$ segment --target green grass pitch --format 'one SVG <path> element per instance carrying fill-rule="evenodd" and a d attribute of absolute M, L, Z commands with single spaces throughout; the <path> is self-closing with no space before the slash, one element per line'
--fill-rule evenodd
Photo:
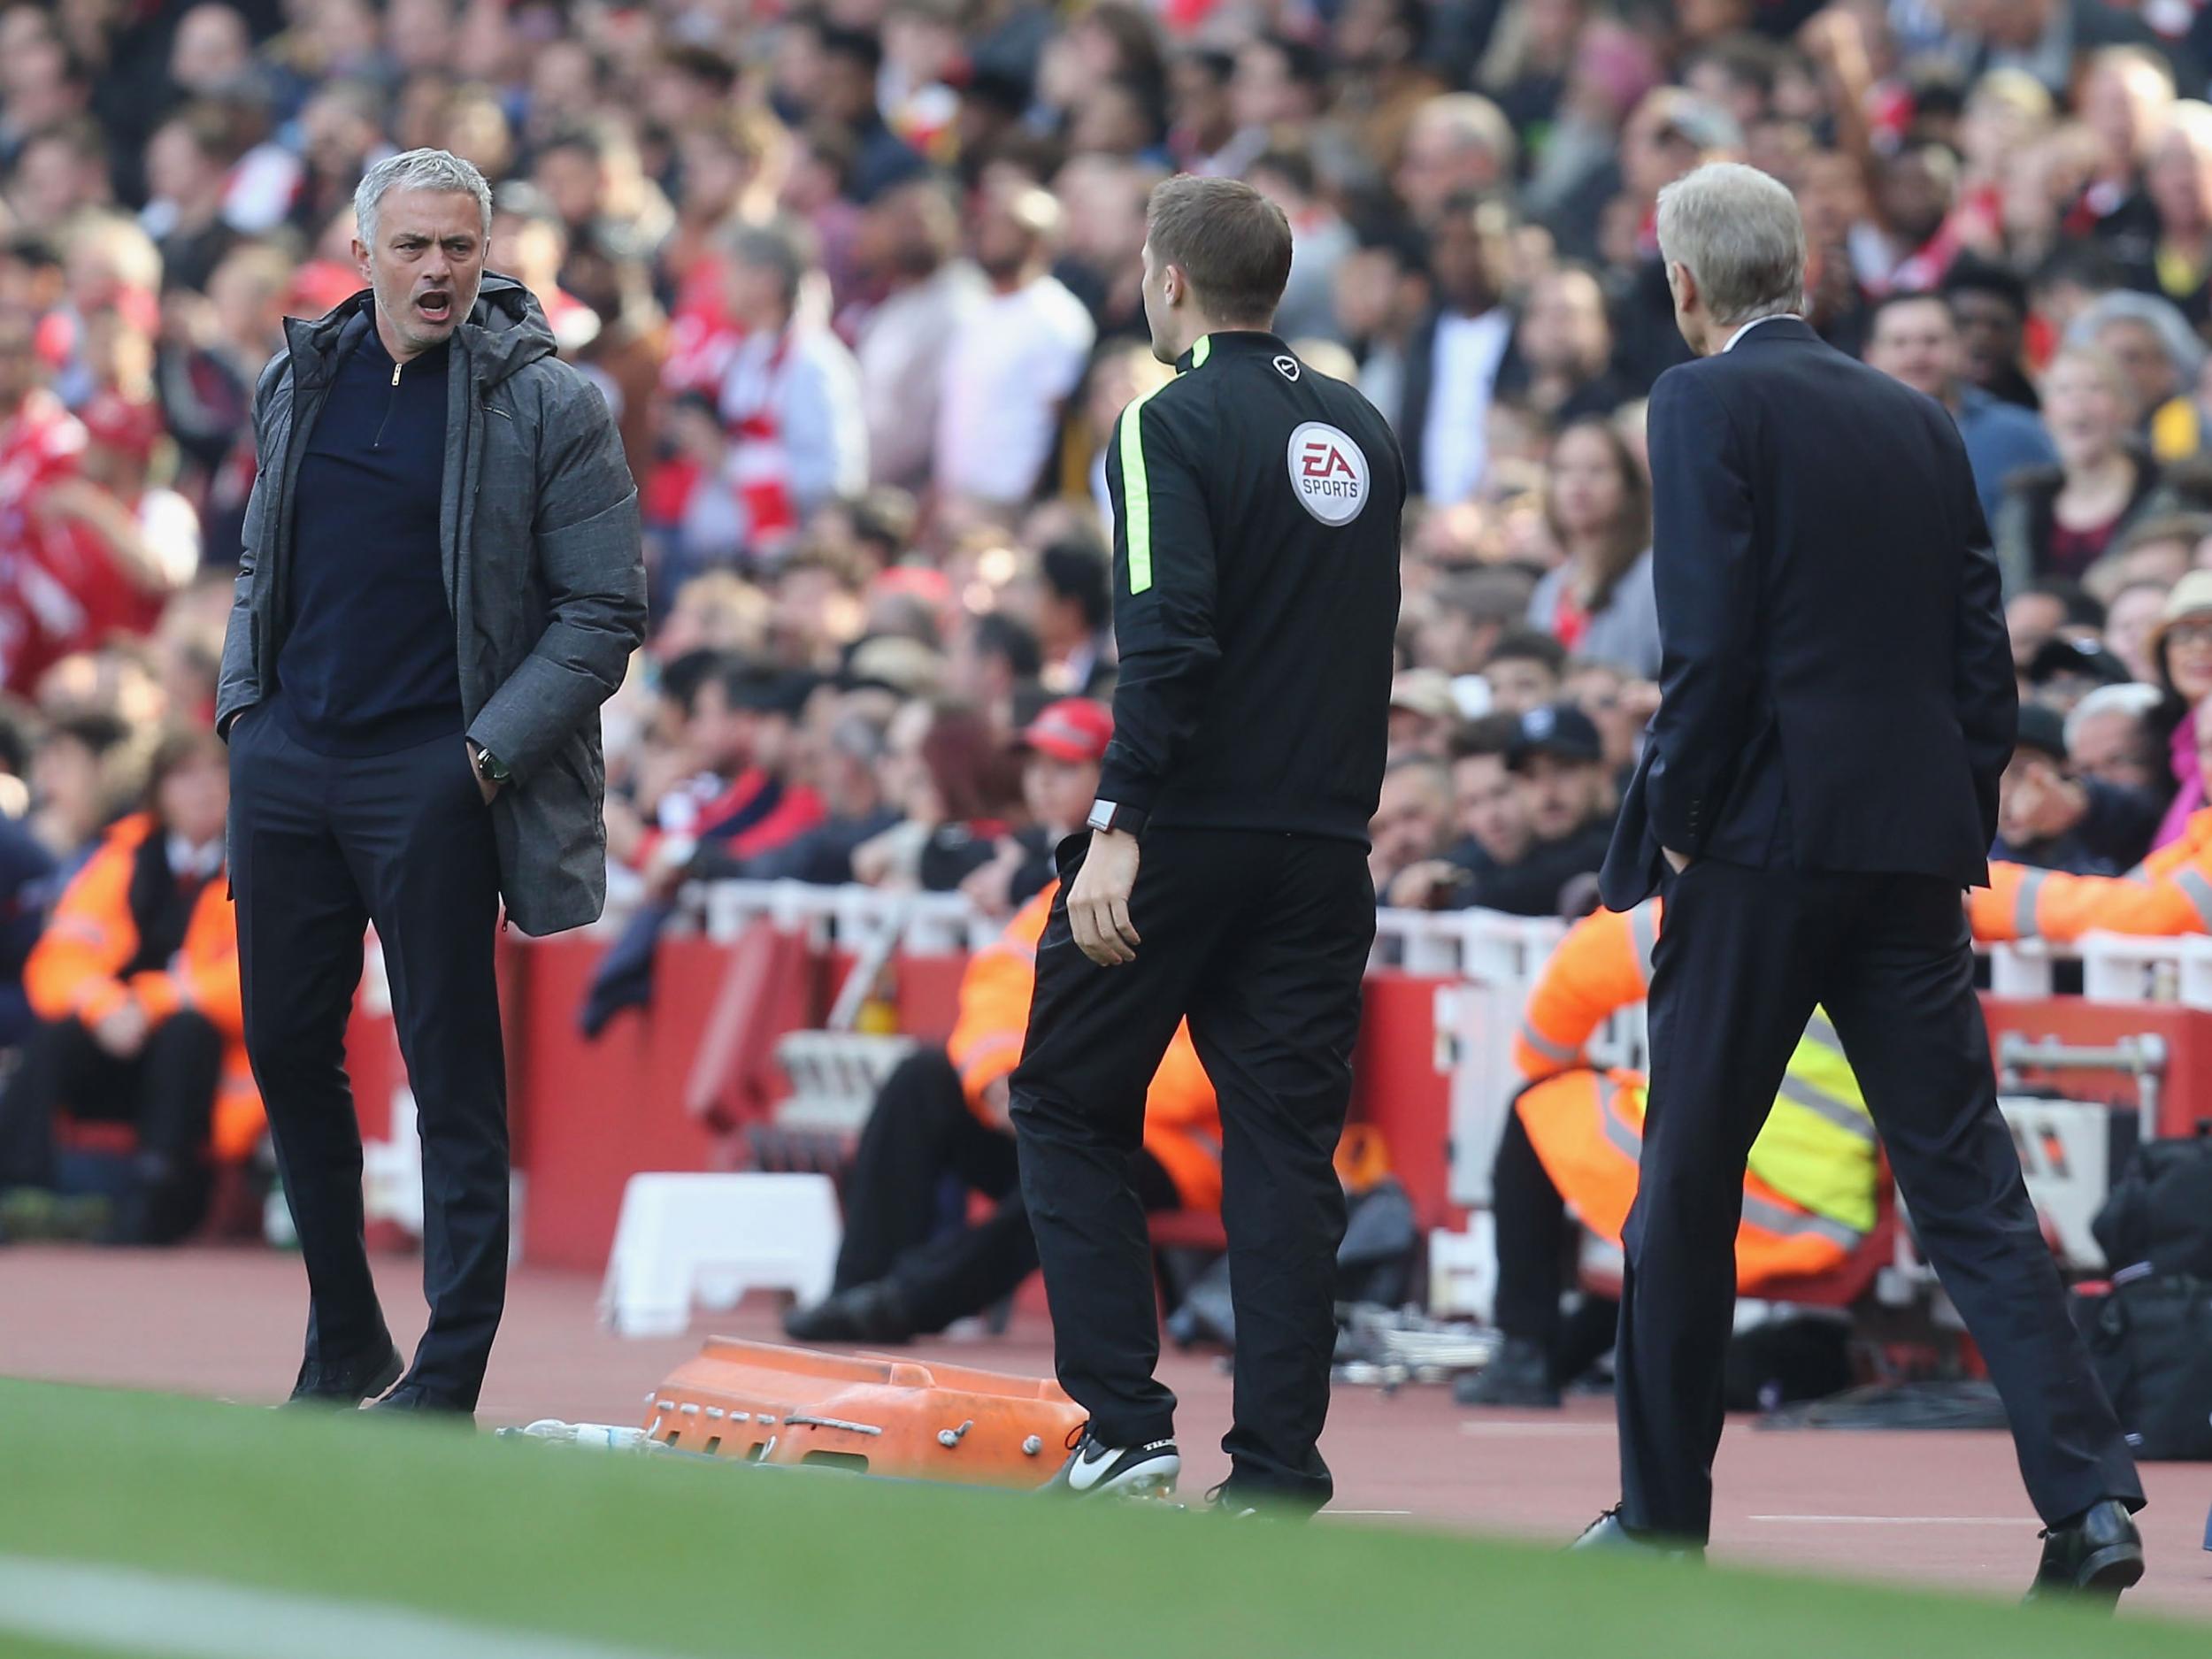
<path fill-rule="evenodd" d="M 1571 1557 L 1556 1549 L 1348 1524 L 1292 1528 L 1141 1509 L 1100 1510 L 1042 1500 L 549 1447 L 364 1418 L 311 1418 L 162 1396 L 0 1382 L 0 1563 L 122 1567 L 334 1604 L 372 1603 L 504 1632 L 605 1645 L 629 1654 L 745 1659 L 1193 1659 L 1649 1655 L 1656 1659 L 1901 1659 L 2202 1657 L 2205 1631 L 1768 1574 Z M 32 1637 L 0 1596 L 0 1655 L 201 1651 L 188 1645 L 96 1647 L 49 1627 Z M 349 1652 L 338 1626 L 316 1656 Z"/>

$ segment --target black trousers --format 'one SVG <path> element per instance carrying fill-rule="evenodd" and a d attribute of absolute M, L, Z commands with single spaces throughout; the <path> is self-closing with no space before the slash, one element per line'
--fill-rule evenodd
<path fill-rule="evenodd" d="M 918 1333 L 933 1333 L 1010 1295 L 1040 1263 L 1033 1233 L 1020 1192 L 1015 1137 L 983 1124 L 970 1108 L 958 1073 L 943 1050 L 926 1048 L 909 1056 L 887 1077 L 856 1148 L 843 1194 L 847 1226 L 836 1268 L 836 1290 L 892 1280 Z M 999 1202 L 991 1215 L 974 1225 L 945 1226 L 941 1210 L 949 1178 Z M 1133 1162 L 1141 1196 L 1147 1210 L 1174 1208 L 1179 1198 L 1164 1168 L 1141 1149 Z"/>
<path fill-rule="evenodd" d="M 1044 1268 L 1062 1385 L 1089 1413 L 1093 1431 L 1110 1445 L 1136 1446 L 1171 1435 L 1175 1397 L 1154 1378 L 1160 1335 L 1145 1222 L 1131 1169 L 1139 1148 L 1147 1086 L 1183 1017 L 1218 1095 L 1224 1131 L 1224 1204 L 1237 1334 L 1231 1486 L 1236 1493 L 1318 1508 L 1333 1488 L 1317 1444 L 1325 1419 L 1334 1335 L 1335 1256 L 1345 1225 L 1345 1202 L 1332 1161 L 1348 1109 L 1363 970 L 1374 934 L 1374 897 L 1362 845 L 1318 838 L 1244 832 L 1155 830 L 1146 834 L 1130 910 L 1141 941 L 1133 963 L 1107 969 L 1088 962 L 1072 941 L 1063 891 L 1041 938 L 1025 1053 L 1010 1087 L 1024 1194 Z M 1057 862 L 1071 884 L 1088 845 L 1087 835 L 1063 843 Z"/>
<path fill-rule="evenodd" d="M 75 1118 L 133 1125 L 139 1141 L 118 1233 L 120 1241 L 160 1244 L 180 1239 L 203 1218 L 209 1187 L 206 1164 L 211 1115 L 222 1071 L 223 1037 L 202 1013 L 184 1008 L 155 1027 L 136 1056 L 121 1059 L 102 1048 L 75 1018 L 40 1024 L 25 1044 L 19 1066 L 0 1098 L 0 1187 L 52 1187 L 56 1181 L 54 1116 L 64 1107 Z"/>
<path fill-rule="evenodd" d="M 2007 1409 L 2026 1487 L 2040 1515 L 2054 1525 L 2109 1496 L 2139 1504 L 2142 1492 L 2118 1425 L 2069 1317 L 2064 1289 L 2040 1231 L 1996 1096 L 1985 1025 L 1973 987 L 1970 940 L 1957 888 L 1939 879 L 1758 870 L 1704 859 L 1670 880 L 1648 1000 L 1651 1069 L 1638 1197 L 1624 1230 L 1627 1258 L 1617 1355 L 1625 1523 L 1632 1528 L 1701 1540 L 1709 1532 L 1712 1461 L 1723 1427 L 1723 1363 L 1735 1294 L 1732 1251 L 1746 1159 L 1816 1002 L 1832 1020 L 1883 1138 L 1919 1241 L 1978 1345 Z"/>
<path fill-rule="evenodd" d="M 425 1191 L 424 1280 L 431 1319 L 407 1379 L 442 1402 L 473 1409 L 503 1305 L 509 1232 L 509 1153 L 503 1054 L 494 957 L 499 884 L 492 826 L 459 735 L 385 757 L 338 760 L 306 750 L 267 710 L 256 710 L 232 726 L 231 869 L 238 916 L 246 1041 L 268 1115 L 311 1286 L 307 1357 L 337 1366 L 388 1340 L 363 1241 L 362 1143 L 343 1062 L 345 1030 L 362 969 L 365 930 L 373 920 L 385 956 L 397 1032 L 419 1115 Z"/>
<path fill-rule="evenodd" d="M 1580 1231 L 1536 1151 L 1517 1111 L 1509 1113 L 1493 1171 L 1493 1213 L 1498 1267 L 1494 1322 L 1503 1333 L 1536 1342 L 1549 1355 L 1552 1380 L 1562 1386 L 1587 1371 L 1613 1345 L 1617 1304 L 1586 1294 L 1571 1318 L 1563 1314 L 1562 1298 L 1571 1281 Z"/>

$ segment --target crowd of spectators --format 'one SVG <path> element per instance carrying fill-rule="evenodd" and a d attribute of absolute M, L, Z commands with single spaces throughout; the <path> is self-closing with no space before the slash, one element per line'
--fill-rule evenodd
<path fill-rule="evenodd" d="M 288 317 L 314 318 L 359 289 L 349 196 L 366 164 L 399 148 L 449 147 L 495 181 L 490 267 L 520 278 L 616 412 L 643 503 L 653 614 L 651 642 L 606 715 L 618 894 L 649 906 L 695 875 L 767 875 L 956 891 L 1006 914 L 1049 877 L 1051 841 L 1079 818 L 1114 679 L 1105 454 L 1118 413 L 1171 373 L 1148 354 L 1138 278 L 1148 189 L 1176 169 L 1246 177 L 1284 207 L 1296 243 L 1279 330 L 1315 370 L 1356 380 L 1395 425 L 1417 499 L 1405 521 L 1401 671 L 1372 868 L 1386 902 L 1551 914 L 1582 904 L 1660 668 L 1642 412 L 1651 382 L 1682 356 L 1653 226 L 1658 189 L 1706 159 L 1741 157 L 1784 179 L 1802 205 L 1812 257 L 1807 316 L 1828 340 L 1945 403 L 1962 432 L 2001 562 L 2030 718 L 2004 796 L 2003 854 L 2074 872 L 2126 870 L 2206 803 L 2196 715 L 2212 673 L 2212 5 L 2192 0 L 822 0 L 818 7 L 710 0 L 61 0 L 0 11 L 0 800 L 25 849 L 27 915 L 135 799 L 163 729 L 205 723 L 251 477 L 250 397 Z"/>

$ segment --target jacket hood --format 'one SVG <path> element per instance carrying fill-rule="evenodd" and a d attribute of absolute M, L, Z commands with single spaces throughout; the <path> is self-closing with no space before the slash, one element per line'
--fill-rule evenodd
<path fill-rule="evenodd" d="M 469 317 L 454 331 L 478 383 L 488 388 L 506 380 L 526 364 L 556 354 L 556 339 L 544 312 L 531 292 L 514 279 L 487 271 Z M 313 372 L 307 378 L 326 380 L 372 326 L 373 291 L 364 288 L 315 321 L 288 319 L 285 326 L 289 351 L 296 367 Z"/>

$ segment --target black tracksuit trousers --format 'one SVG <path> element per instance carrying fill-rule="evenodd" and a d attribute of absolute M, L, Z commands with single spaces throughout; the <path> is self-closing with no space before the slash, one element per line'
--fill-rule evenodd
<path fill-rule="evenodd" d="M 834 1288 L 839 1292 L 887 1279 L 895 1285 L 902 1306 L 920 1334 L 938 1333 L 959 1318 L 982 1312 L 1014 1293 L 1040 1263 L 1021 1194 L 1014 1137 L 984 1124 L 971 1109 L 958 1074 L 942 1049 L 929 1048 L 912 1054 L 887 1077 L 859 1141 L 844 1187 L 846 1229 L 838 1259 Z M 1164 1168 L 1141 1150 L 1133 1164 L 1146 1210 L 1174 1209 L 1179 1195 Z M 998 1202 L 991 1214 L 973 1225 L 944 1225 L 947 1178 Z"/>
<path fill-rule="evenodd" d="M 1133 1178 L 1148 1086 L 1179 1021 L 1187 1016 L 1196 1048 L 1218 1095 L 1224 1133 L 1224 1202 L 1237 1332 L 1231 1489 L 1237 1495 L 1319 1508 L 1333 1489 L 1317 1445 L 1326 1415 L 1334 1337 L 1335 1255 L 1345 1226 L 1345 1201 L 1332 1162 L 1348 1109 L 1363 972 L 1374 933 L 1374 897 L 1363 844 L 1275 833 L 1154 828 L 1145 834 L 1129 912 L 1141 941 L 1133 963 L 1102 969 L 1073 943 L 1064 901 L 1088 844 L 1087 833 L 1063 842 L 1057 856 L 1064 885 L 1041 941 L 1026 1048 L 1010 1087 L 1023 1189 L 1045 1273 L 1062 1385 L 1089 1413 L 1093 1433 L 1111 1446 L 1133 1447 L 1171 1436 L 1175 1397 L 1154 1378 L 1160 1335 L 1143 1209 Z"/>
<path fill-rule="evenodd" d="M 178 1010 L 153 1029 L 138 1055 L 124 1060 L 107 1052 L 76 1018 L 40 1023 L 24 1045 L 20 1064 L 0 1096 L 0 1187 L 53 1187 L 57 1180 L 54 1115 L 65 1107 L 78 1118 L 132 1124 L 139 1137 L 118 1241 L 165 1245 L 189 1233 L 204 1215 L 210 1184 L 206 1160 L 213 1107 L 221 1081 L 223 1036 L 204 1014 L 189 1008 Z"/>

